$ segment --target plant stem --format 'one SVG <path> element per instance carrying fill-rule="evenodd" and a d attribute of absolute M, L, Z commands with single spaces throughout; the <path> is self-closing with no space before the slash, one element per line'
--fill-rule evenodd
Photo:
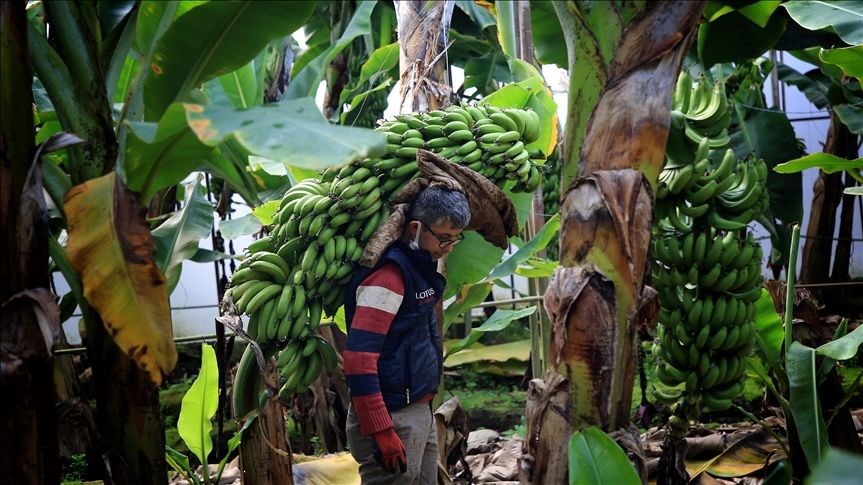
<path fill-rule="evenodd" d="M 793 224 L 792 231 L 787 271 L 786 290 L 786 301 L 784 319 L 784 328 L 785 332 L 784 339 L 784 347 L 786 358 L 789 351 L 792 340 L 793 307 L 795 295 L 796 272 L 797 256 L 800 233 L 800 228 L 799 224 Z"/>

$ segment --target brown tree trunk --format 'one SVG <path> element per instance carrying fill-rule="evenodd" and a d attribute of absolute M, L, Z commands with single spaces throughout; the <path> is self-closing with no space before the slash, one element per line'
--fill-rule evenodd
<path fill-rule="evenodd" d="M 58 330 L 59 310 L 48 292 L 48 236 L 47 214 L 42 193 L 41 163 L 34 159 L 34 141 L 31 88 L 32 74 L 28 57 L 26 3 L 22 0 L 0 2 L 0 116 L 0 226 L 3 230 L 2 265 L 0 283 L 0 384 L 2 423 L 0 427 L 0 472 L 3 482 L 21 484 L 58 484 L 60 477 L 57 446 L 57 432 L 51 355 Z M 40 306 L 33 297 L 39 292 L 44 305 L 52 306 L 53 322 L 45 316 L 37 317 L 36 311 Z M 31 296 L 15 296 L 28 289 Z"/>
<path fill-rule="evenodd" d="M 573 431 L 595 424 L 614 436 L 632 457 L 641 455 L 640 442 L 629 417 L 636 362 L 636 326 L 643 321 L 655 320 L 656 294 L 642 284 L 647 264 L 651 234 L 653 189 L 663 162 L 670 119 L 670 101 L 682 59 L 693 39 L 695 26 L 705 3 L 701 2 L 674 2 L 631 5 L 601 2 L 554 4 L 567 39 L 571 79 L 568 114 L 562 158 L 562 187 L 566 189 L 561 208 L 561 267 L 557 269 L 544 299 L 552 320 L 550 366 L 569 381 L 572 402 L 570 426 Z M 634 459 L 643 479 L 647 476 L 642 459 Z M 566 454 L 565 442 L 549 453 Z M 543 479 L 533 476 L 534 483 L 544 483 Z"/>
<path fill-rule="evenodd" d="M 451 0 L 434 2 L 428 2 L 424 0 L 396 0 L 395 5 L 397 18 L 400 53 L 399 69 L 401 84 L 399 113 L 436 110 L 449 105 L 452 89 L 448 79 L 448 64 L 446 54 L 447 34 L 454 4 Z"/>
<path fill-rule="evenodd" d="M 821 171 L 813 189 L 813 196 L 805 242 L 803 248 L 799 279 L 799 283 L 822 283 L 828 281 L 833 251 L 833 238 L 836 232 L 836 214 L 843 195 L 842 173 L 827 174 Z M 850 160 L 857 157 L 857 135 L 854 134 L 832 113 L 830 126 L 823 151 Z M 822 292 L 815 292 L 818 296 L 819 301 L 824 301 Z"/>
<path fill-rule="evenodd" d="M 293 485 L 291 448 L 287 443 L 287 435 L 285 423 L 284 408 L 278 396 L 274 395 L 268 399 L 267 403 L 252 425 L 247 431 L 248 435 L 244 438 L 240 450 L 240 459 L 243 484 L 266 485 L 270 484 Z"/>
<path fill-rule="evenodd" d="M 850 280 L 850 273 L 853 219 L 855 209 L 854 204 L 858 197 L 850 194 L 842 195 L 841 204 L 841 208 L 838 237 L 830 279 L 831 282 L 845 282 Z M 857 186 L 855 179 L 846 173 L 844 175 L 845 181 L 844 188 L 848 188 Z M 838 302 L 834 298 L 833 303 Z"/>

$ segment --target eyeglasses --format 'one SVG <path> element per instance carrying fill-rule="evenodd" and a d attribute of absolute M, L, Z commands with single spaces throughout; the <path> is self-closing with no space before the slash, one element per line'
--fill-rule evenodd
<path fill-rule="evenodd" d="M 443 239 L 439 236 L 431 229 L 429 225 L 421 221 L 417 221 L 422 225 L 438 240 L 440 248 L 445 248 L 456 245 L 462 241 L 465 237 L 463 233 L 459 233 L 454 239 Z"/>

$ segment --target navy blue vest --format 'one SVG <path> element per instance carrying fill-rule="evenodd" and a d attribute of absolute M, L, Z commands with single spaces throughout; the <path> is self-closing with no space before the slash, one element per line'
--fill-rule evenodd
<path fill-rule="evenodd" d="M 389 247 L 374 268 L 357 268 L 346 290 L 345 301 L 346 322 L 349 330 L 356 307 L 356 289 L 366 277 L 386 263 L 393 262 L 399 266 L 404 277 L 405 291 L 403 301 L 386 336 L 378 363 L 378 373 L 382 395 L 388 410 L 395 411 L 403 408 L 413 400 L 437 390 L 442 370 L 442 352 L 434 307 L 442 296 L 446 279 L 436 271 L 437 265 L 426 250 L 411 250 L 405 243 L 398 241 Z"/>

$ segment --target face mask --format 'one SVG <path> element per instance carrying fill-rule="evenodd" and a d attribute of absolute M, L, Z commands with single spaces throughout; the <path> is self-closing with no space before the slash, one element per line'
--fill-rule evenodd
<path fill-rule="evenodd" d="M 413 240 L 408 243 L 409 247 L 413 250 L 419 250 L 419 245 L 418 243 L 420 235 L 420 231 L 421 227 L 419 226 L 418 225 L 417 230 L 415 236 Z"/>

